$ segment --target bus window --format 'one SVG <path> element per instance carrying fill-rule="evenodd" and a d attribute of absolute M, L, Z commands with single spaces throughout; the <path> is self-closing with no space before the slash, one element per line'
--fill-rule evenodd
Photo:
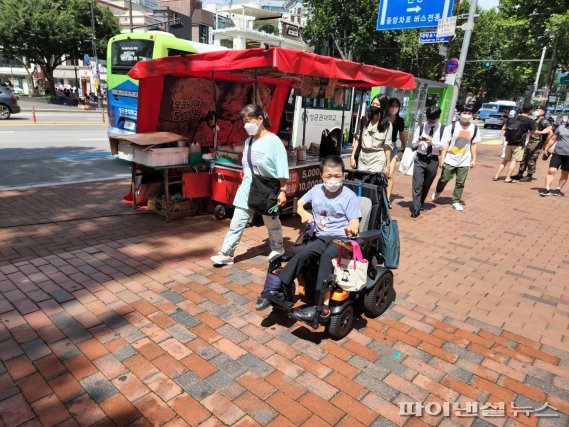
<path fill-rule="evenodd" d="M 126 75 L 138 61 L 152 59 L 154 42 L 150 40 L 143 40 L 128 39 L 115 41 L 112 45 L 112 57 L 111 72 L 114 74 L 119 74 Z"/>
<path fill-rule="evenodd" d="M 185 56 L 189 54 L 191 54 L 191 52 L 180 50 L 168 48 L 167 50 L 168 52 L 168 57 L 177 56 Z"/>

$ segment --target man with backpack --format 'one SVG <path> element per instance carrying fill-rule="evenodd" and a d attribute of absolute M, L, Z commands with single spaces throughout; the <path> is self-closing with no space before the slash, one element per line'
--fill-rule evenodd
<path fill-rule="evenodd" d="M 441 155 L 442 163 L 441 161 L 442 172 L 432 197 L 432 201 L 436 202 L 445 187 L 455 174 L 456 176 L 455 186 L 453 194 L 452 207 L 459 212 L 465 211 L 461 199 L 466 179 L 470 168 L 476 167 L 477 145 L 481 140 L 477 125 L 472 123 L 473 114 L 471 109 L 464 109 L 460 115 L 459 123 L 455 122 L 450 126 L 446 126 L 442 139 L 445 145 Z"/>
<path fill-rule="evenodd" d="M 540 153 L 548 136 L 551 132 L 551 125 L 549 121 L 545 119 L 546 108 L 540 105 L 535 109 L 537 131 L 533 134 L 530 135 L 529 140 L 524 150 L 523 158 L 520 164 L 520 168 L 518 173 L 516 176 L 512 176 L 512 179 L 519 180 L 522 182 L 531 182 L 536 169 L 536 164 Z M 527 177 L 523 177 L 523 175 L 527 168 Z"/>
<path fill-rule="evenodd" d="M 445 127 L 438 122 L 441 114 L 441 109 L 436 106 L 432 106 L 426 109 L 427 122 L 422 124 L 415 129 L 411 147 L 416 153 L 414 164 L 412 186 L 412 196 L 413 202 L 410 208 L 411 218 L 417 218 L 423 209 L 423 205 L 432 184 L 437 175 L 439 163 L 439 154 L 444 145 L 441 138 Z"/>
<path fill-rule="evenodd" d="M 505 136 L 507 143 L 505 159 L 503 159 L 493 180 L 498 182 L 500 174 L 503 170 L 508 162 L 510 162 L 504 182 L 509 183 L 516 182 L 512 175 L 518 163 L 523 160 L 524 147 L 528 134 L 533 134 L 537 131 L 535 122 L 531 117 L 532 106 L 528 103 L 522 107 L 522 113 L 509 123 L 505 130 Z"/>

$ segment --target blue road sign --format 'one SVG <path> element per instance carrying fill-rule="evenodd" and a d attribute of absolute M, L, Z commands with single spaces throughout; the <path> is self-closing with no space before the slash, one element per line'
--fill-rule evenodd
<path fill-rule="evenodd" d="M 437 43 L 448 42 L 452 39 L 451 38 L 450 36 L 441 37 L 437 37 L 436 35 L 436 31 L 432 31 L 434 32 L 426 32 L 420 33 L 420 38 L 419 40 L 420 44 L 433 43 Z"/>
<path fill-rule="evenodd" d="M 83 57 L 83 61 L 84 65 L 89 65 L 90 63 L 90 59 L 88 54 L 86 52 Z"/>
<path fill-rule="evenodd" d="M 454 0 L 380 0 L 379 5 L 379 10 L 376 28 L 378 31 L 387 30 L 421 28 L 432 28 L 438 26 L 438 19 L 450 17 L 453 9 Z"/>

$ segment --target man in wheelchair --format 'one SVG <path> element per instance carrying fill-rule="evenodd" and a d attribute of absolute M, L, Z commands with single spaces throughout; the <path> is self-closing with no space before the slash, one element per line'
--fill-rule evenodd
<path fill-rule="evenodd" d="M 338 257 L 341 247 L 332 242 L 336 239 L 343 239 L 357 236 L 359 229 L 361 214 L 357 196 L 353 191 L 342 185 L 345 170 L 343 160 L 338 156 L 333 155 L 325 157 L 321 162 L 320 167 L 323 184 L 316 185 L 298 201 L 298 213 L 304 223 L 314 223 L 315 229 L 314 238 L 305 245 L 302 250 L 291 258 L 279 274 L 282 289 L 265 291 L 261 295 L 271 302 L 274 306 L 285 310 L 290 308 L 290 303 L 285 296 L 287 289 L 294 288 L 294 281 L 306 264 L 319 259 L 317 278 L 315 285 L 315 305 L 294 310 L 289 313 L 289 317 L 309 323 L 313 322 L 317 316 L 326 317 L 330 313 L 329 309 L 330 289 L 325 289 L 326 280 L 334 273 L 332 260 Z M 310 202 L 312 206 L 312 213 L 308 212 L 305 207 Z M 322 310 L 319 314 L 317 307 L 320 300 L 322 304 Z"/>

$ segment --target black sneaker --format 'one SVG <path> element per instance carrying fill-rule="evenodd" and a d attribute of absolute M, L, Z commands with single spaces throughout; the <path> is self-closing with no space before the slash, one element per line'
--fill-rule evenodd
<path fill-rule="evenodd" d="M 541 197 L 549 196 L 553 194 L 553 192 L 548 189 L 545 189 L 543 190 L 539 193 Z"/>
<path fill-rule="evenodd" d="M 566 195 L 559 189 L 555 189 L 557 190 L 554 190 L 550 193 L 554 196 L 560 197 L 564 197 Z"/>
<path fill-rule="evenodd" d="M 523 175 L 518 174 L 516 175 L 511 176 L 511 180 L 515 180 L 518 181 L 522 179 L 523 177 Z"/>
<path fill-rule="evenodd" d="M 524 177 L 520 179 L 520 182 L 530 182 L 532 181 L 532 177 L 530 176 L 526 176 L 528 177 Z"/>

